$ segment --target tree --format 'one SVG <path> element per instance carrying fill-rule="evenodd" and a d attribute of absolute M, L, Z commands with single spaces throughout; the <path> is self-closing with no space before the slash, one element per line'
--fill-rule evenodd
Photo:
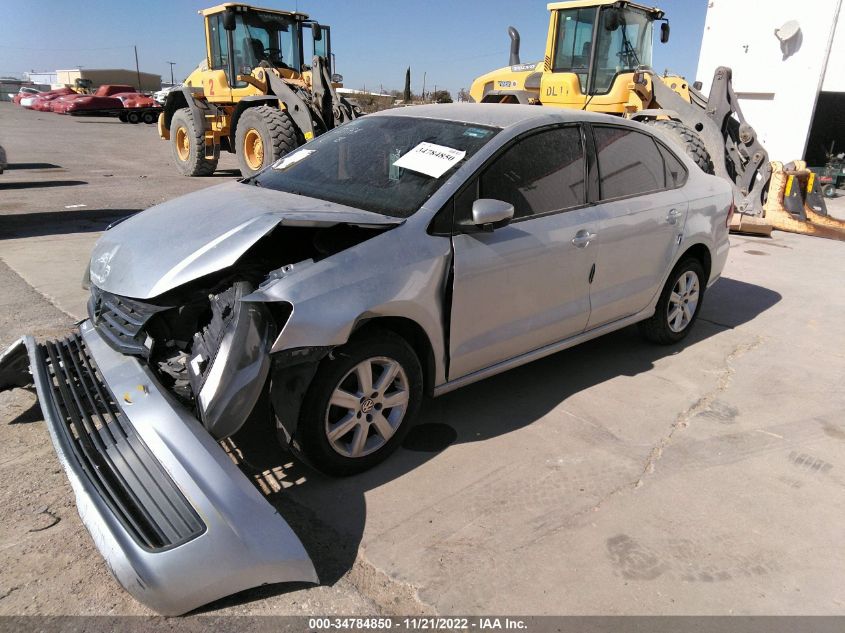
<path fill-rule="evenodd" d="M 458 100 L 463 102 L 467 102 L 471 101 L 471 99 L 470 94 L 468 90 L 464 88 L 461 88 L 458 93 Z"/>
<path fill-rule="evenodd" d="M 437 103 L 452 103 L 453 100 L 449 91 L 447 90 L 436 90 L 432 95 L 432 100 Z"/>
<path fill-rule="evenodd" d="M 405 80 L 405 85 L 404 89 L 403 100 L 407 103 L 411 101 L 411 87 L 410 89 L 411 81 L 411 73 L 409 66 L 406 71 Z"/>

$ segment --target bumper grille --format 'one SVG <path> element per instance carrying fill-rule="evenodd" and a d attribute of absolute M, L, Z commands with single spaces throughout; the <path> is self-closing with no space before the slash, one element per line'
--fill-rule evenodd
<path fill-rule="evenodd" d="M 156 314 L 169 308 L 150 304 L 105 292 L 92 285 L 92 293 L 88 303 L 89 316 L 100 334 L 112 348 L 124 354 L 139 356 L 149 358 L 149 348 L 145 344 L 146 334 L 144 328 L 148 321 Z"/>
<path fill-rule="evenodd" d="M 159 551 L 177 546 L 201 534 L 205 529 L 205 525 L 152 454 L 121 411 L 79 335 L 73 335 L 62 341 L 51 341 L 39 346 L 38 351 L 50 379 L 51 397 L 62 418 L 56 426 L 69 448 L 67 457 L 74 460 L 115 516 L 140 546 L 152 551 Z"/>

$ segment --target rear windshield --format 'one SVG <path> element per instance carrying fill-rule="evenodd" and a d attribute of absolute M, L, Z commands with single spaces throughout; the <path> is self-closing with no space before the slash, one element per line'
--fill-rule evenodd
<path fill-rule="evenodd" d="M 377 117 L 362 117 L 324 134 L 287 155 L 247 182 L 263 187 L 329 201 L 390 216 L 405 218 L 416 212 L 459 166 L 493 138 L 499 129 L 484 126 L 426 118 L 381 116 Z"/>

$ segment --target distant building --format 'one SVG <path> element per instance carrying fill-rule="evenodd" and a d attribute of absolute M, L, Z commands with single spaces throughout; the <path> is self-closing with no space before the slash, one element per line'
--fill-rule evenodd
<path fill-rule="evenodd" d="M 826 152 L 834 141 L 836 153 L 845 151 L 845 68 L 845 24 L 843 0 L 815 0 L 811 3 L 796 3 L 792 0 L 711 0 L 708 5 L 697 76 L 703 83 L 704 95 L 708 94 L 715 69 L 719 66 L 732 67 L 733 85 L 742 111 L 749 124 L 755 129 L 771 160 L 788 161 L 803 158 L 812 166 L 824 164 Z"/>
<path fill-rule="evenodd" d="M 156 91 L 161 89 L 161 75 L 140 72 L 140 86 L 138 85 L 139 79 L 139 73 L 133 70 L 121 69 L 84 69 L 56 70 L 56 83 L 73 87 L 77 79 L 90 80 L 94 89 L 102 85 L 111 84 L 123 84 L 132 86 L 143 91 Z"/>
<path fill-rule="evenodd" d="M 128 85 L 138 88 L 138 74 L 135 70 L 121 69 L 94 69 L 78 68 L 80 69 L 57 70 L 52 72 L 46 71 L 32 71 L 28 73 L 24 73 L 28 80 L 33 83 L 58 87 L 66 85 L 74 87 L 77 79 L 91 80 L 94 89 L 104 84 L 119 84 Z M 140 77 L 141 84 L 140 89 L 145 92 L 151 92 L 159 90 L 162 86 L 161 75 L 141 72 Z"/>
<path fill-rule="evenodd" d="M 23 75 L 32 83 L 37 84 L 41 84 L 49 86 L 55 85 L 57 82 L 57 75 L 55 71 L 31 71 Z"/>

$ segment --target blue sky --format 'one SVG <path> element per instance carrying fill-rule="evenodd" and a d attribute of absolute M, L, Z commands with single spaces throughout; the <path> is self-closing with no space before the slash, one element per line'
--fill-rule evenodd
<path fill-rule="evenodd" d="M 454 94 L 462 87 L 468 88 L 474 77 L 507 64 L 509 45 L 507 25 L 518 27 L 522 37 L 522 62 L 542 59 L 549 17 L 545 2 L 505 0 L 429 0 L 423 1 L 369 0 L 365 2 L 318 0 L 252 0 L 253 5 L 304 11 L 317 20 L 332 26 L 332 44 L 337 60 L 337 71 L 344 75 L 347 88 L 402 89 L 406 67 L 411 65 L 413 91 L 420 92 L 425 72 L 427 89 L 444 87 Z M 168 61 L 174 61 L 176 80 L 183 79 L 204 56 L 202 22 L 197 10 L 223 0 L 146 0 L 132 3 L 119 0 L 0 0 L 0 75 L 20 75 L 23 71 L 78 67 L 99 68 L 134 68 L 133 43 L 138 45 L 141 70 L 160 74 L 167 80 L 170 73 Z M 664 0 L 658 4 L 666 13 L 672 28 L 669 44 L 655 43 L 654 68 L 661 73 L 666 67 L 694 81 L 707 0 Z"/>

